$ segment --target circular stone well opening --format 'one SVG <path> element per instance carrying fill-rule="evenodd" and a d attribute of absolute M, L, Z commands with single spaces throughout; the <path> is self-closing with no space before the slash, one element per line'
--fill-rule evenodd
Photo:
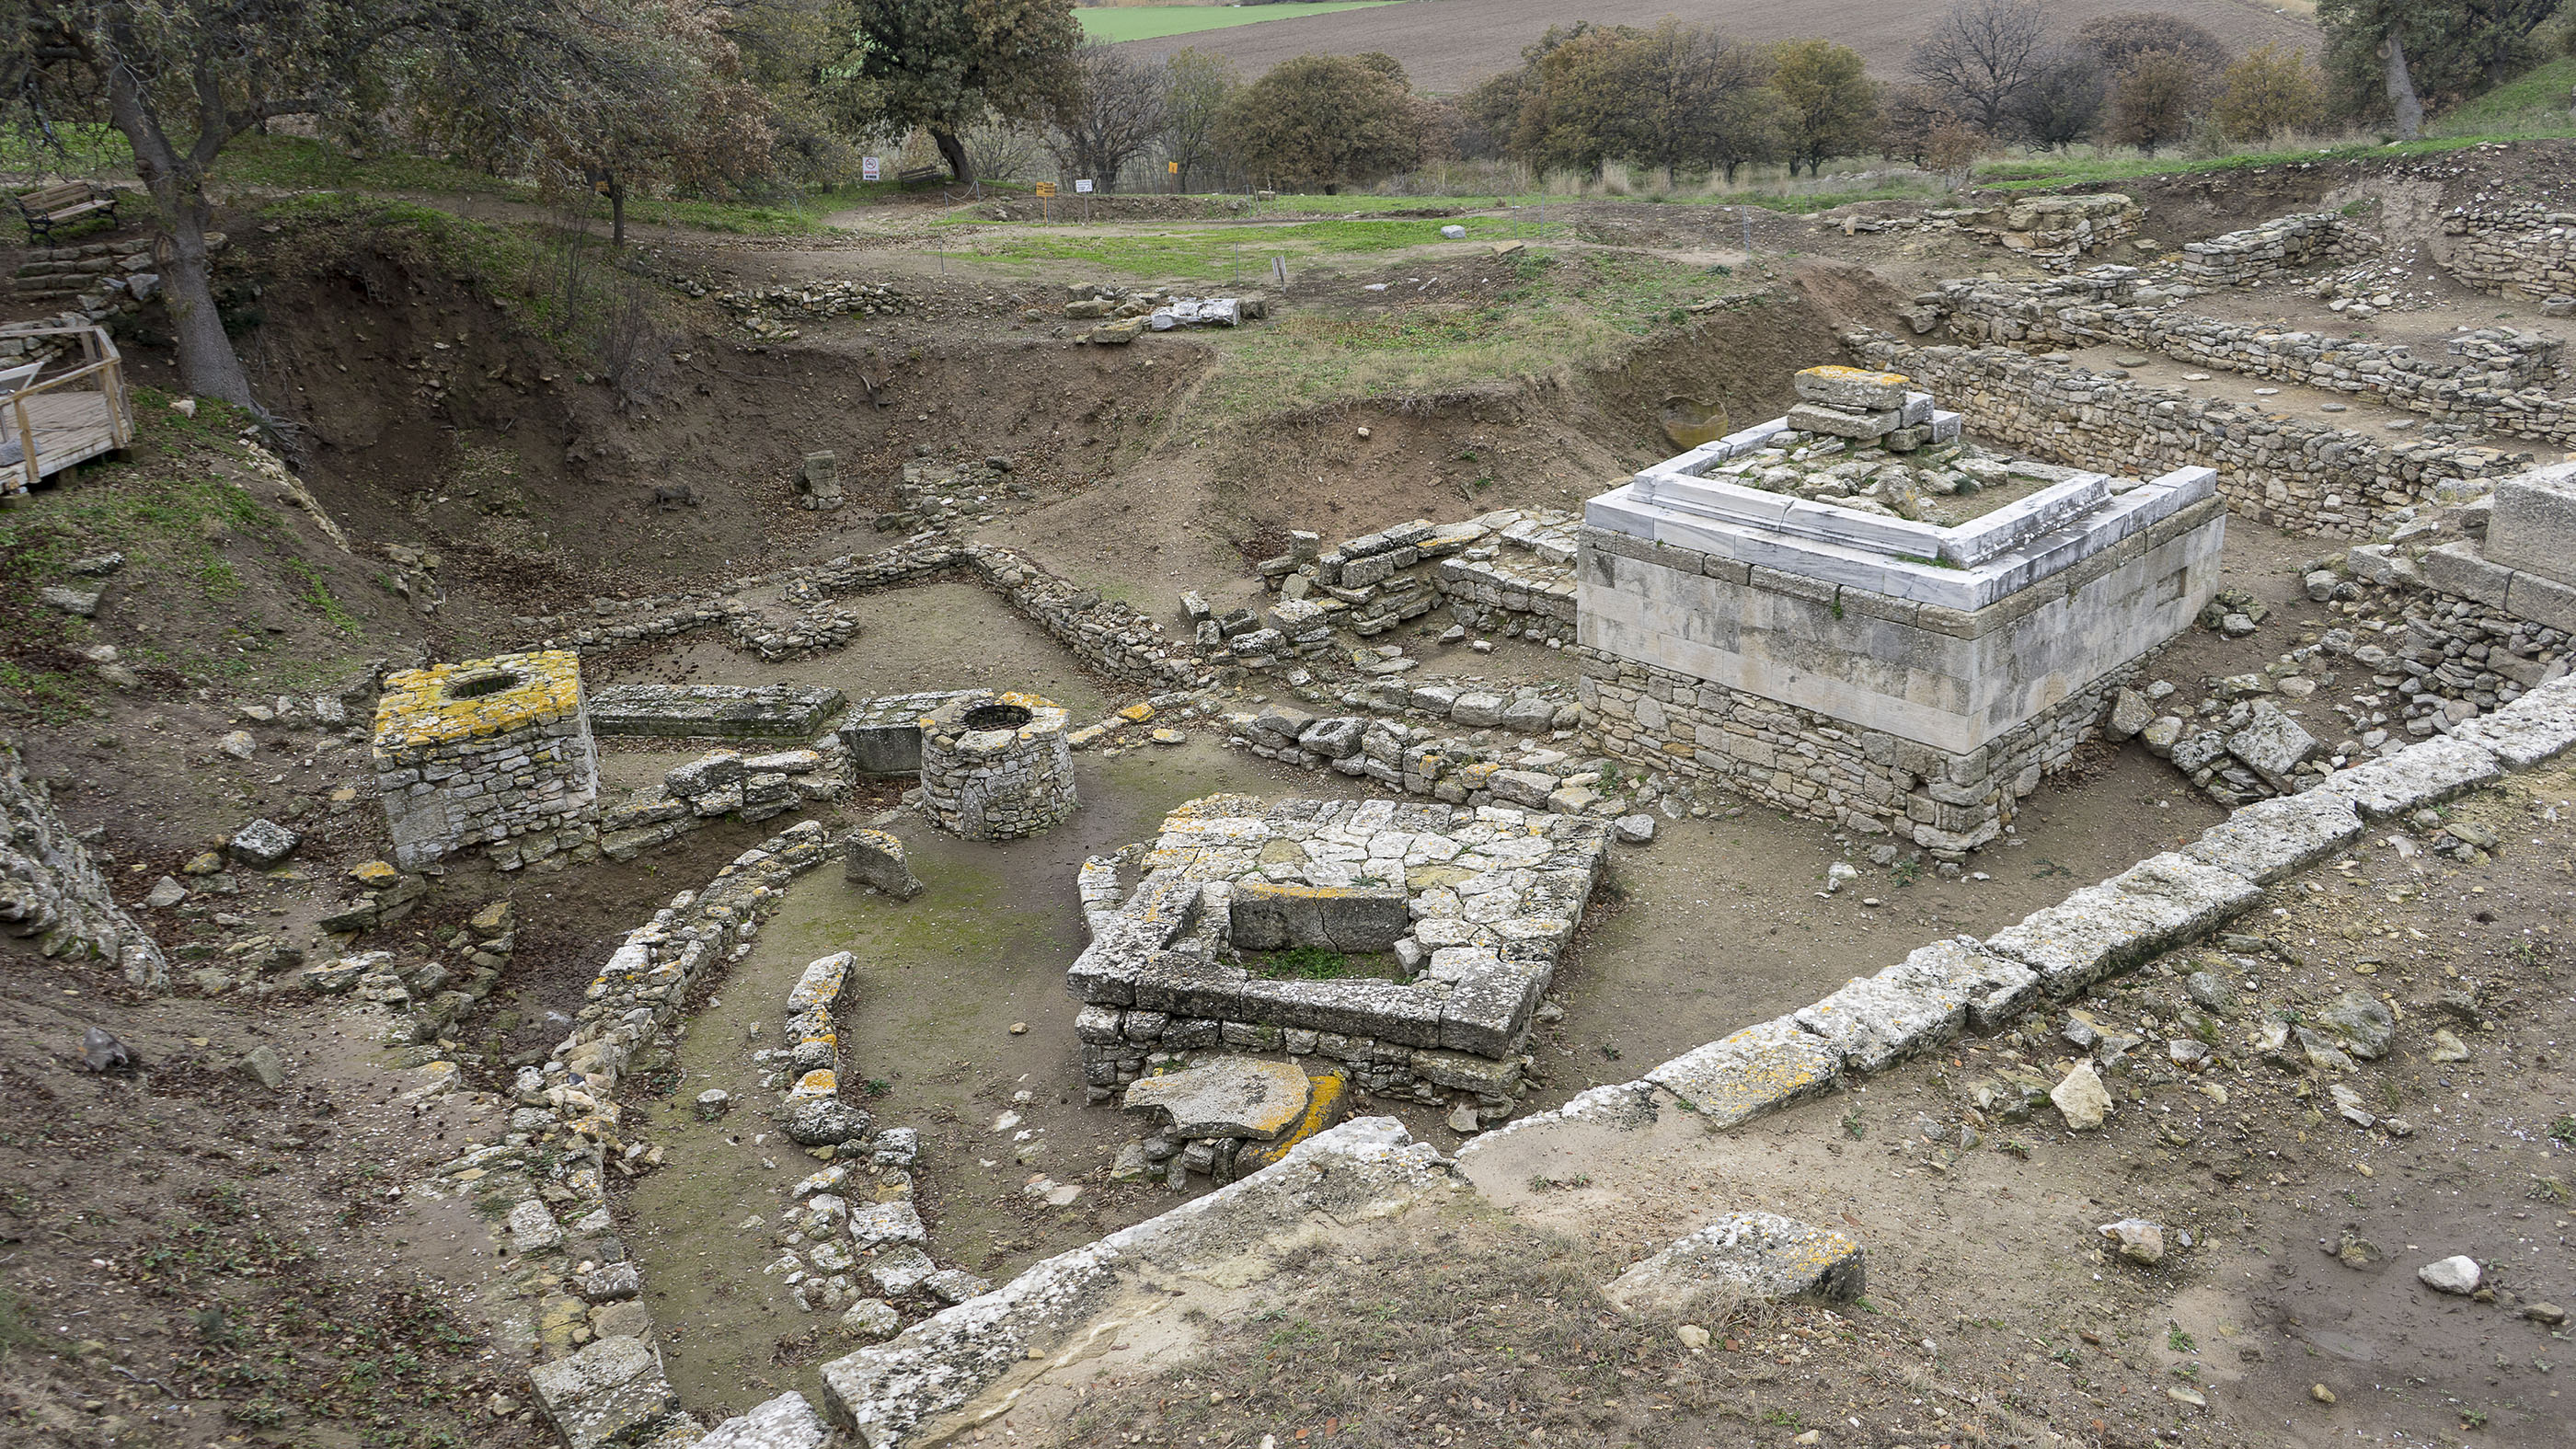
<path fill-rule="evenodd" d="M 1067 819 L 1077 807 L 1068 741 L 1069 713 L 1048 699 L 1023 692 L 966 694 L 923 716 L 920 774 L 924 811 L 936 827 L 970 841 L 1010 839 L 1036 834 Z"/>
<path fill-rule="evenodd" d="M 960 722 L 968 731 L 1015 730 L 1030 723 L 1034 717 L 1033 712 L 1027 708 L 1014 704 L 992 703 L 979 706 L 966 712 Z"/>

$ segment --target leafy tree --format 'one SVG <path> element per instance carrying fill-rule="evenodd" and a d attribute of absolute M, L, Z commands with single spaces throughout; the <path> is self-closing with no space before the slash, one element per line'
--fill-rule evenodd
<path fill-rule="evenodd" d="M 610 202 L 613 244 L 623 245 L 626 200 L 637 186 L 667 185 L 699 194 L 738 191 L 770 175 L 775 140 L 768 97 L 743 74 L 738 47 L 716 26 L 717 13 L 650 0 L 626 15 L 621 45 L 596 51 L 591 79 L 609 83 L 573 92 L 567 103 L 541 109 L 526 120 L 523 133 L 554 166 L 578 176 Z M 501 119 L 474 107 L 446 110 L 484 124 Z"/>
<path fill-rule="evenodd" d="M 1911 77 L 1936 91 L 1956 113 L 1995 135 L 2006 130 L 2012 107 L 2034 78 L 2045 42 L 2046 18 L 2037 0 L 1962 0 L 1912 52 L 1906 68 Z"/>
<path fill-rule="evenodd" d="M 855 173 L 860 152 L 835 123 L 826 93 L 824 73 L 847 46 L 846 0 L 750 0 L 732 7 L 705 12 L 736 49 L 744 78 L 768 99 L 768 121 L 773 134 L 772 173 L 802 184 L 837 184 Z"/>
<path fill-rule="evenodd" d="M 8 0 L 0 48 L 0 88 L 17 124 L 51 141 L 65 122 L 103 119 L 127 139 L 167 239 L 162 273 L 182 381 L 192 392 L 252 407 L 251 387 L 213 304 L 205 236 L 212 211 L 204 189 L 207 174 L 232 140 L 276 117 L 309 114 L 339 125 L 382 99 L 394 74 L 405 68 L 436 75 L 454 98 L 500 117 L 535 117 L 583 100 L 580 92 L 608 79 L 603 55 L 620 37 L 612 27 L 578 25 L 566 0 Z"/>
<path fill-rule="evenodd" d="M 1220 114 L 1218 145 L 1249 173 L 1278 185 L 1307 185 L 1368 178 L 1414 167 L 1424 154 L 1423 122 L 1398 63 L 1380 53 L 1355 57 L 1308 54 L 1282 62 L 1236 94 Z"/>
<path fill-rule="evenodd" d="M 1802 161 L 1812 177 L 1824 160 L 1859 154 L 1874 141 L 1878 127 L 1877 93 L 1865 75 L 1865 64 L 1859 53 L 1825 39 L 1787 41 L 1774 49 L 1771 85 L 1783 101 L 1783 132 L 1792 173 Z"/>
<path fill-rule="evenodd" d="M 1535 80 L 1512 133 L 1511 150 L 1541 172 L 1563 169 L 1597 176 L 1612 152 L 1623 101 L 1619 94 L 1618 53 L 1625 29 L 1586 29 L 1549 48 L 1537 63 Z"/>
<path fill-rule="evenodd" d="M 2317 16 L 2326 35 L 2325 66 L 2333 106 L 2349 116 L 2393 118 L 2402 138 L 2419 136 L 2425 107 L 2452 103 L 2506 81 L 2539 59 L 2533 37 L 2562 9 L 2562 0 L 2320 0 Z"/>
<path fill-rule="evenodd" d="M 1668 16 L 1653 30 L 1624 33 L 1612 56 L 1610 84 L 1619 104 L 1617 121 L 1610 127 L 1614 152 L 1624 159 L 1667 172 L 1710 165 L 1733 109 L 1765 83 L 1770 67 L 1762 53 L 1699 26 L 1686 27 Z"/>
<path fill-rule="evenodd" d="M 2010 113 L 2014 134 L 2030 145 L 2048 150 L 2061 149 L 2091 135 L 2100 122 L 2105 103 L 2107 82 L 2104 64 L 2095 51 L 2078 44 L 2053 47 L 2040 55 L 2031 82 L 2015 100 Z"/>
<path fill-rule="evenodd" d="M 2075 44 L 2094 52 L 2114 75 L 2126 72 L 2139 57 L 2152 52 L 2175 52 L 2214 74 L 2229 64 L 2232 56 L 2223 42 L 2206 28 L 2169 12 L 2149 10 L 2116 13 L 2090 20 L 2076 31 Z"/>
<path fill-rule="evenodd" d="M 1082 43 L 1071 0 L 852 0 L 845 53 L 823 73 L 831 101 L 845 128 L 861 132 L 926 128 L 957 181 L 973 180 L 972 163 L 958 132 L 993 115 L 1016 121 L 1039 119 L 1077 84 L 1073 58 Z"/>
<path fill-rule="evenodd" d="M 2207 78 L 2197 58 L 2178 51 L 2148 51 L 2133 57 L 2114 85 L 2109 136 L 2115 143 L 2139 146 L 2151 156 L 2159 147 L 2188 137 L 2205 96 Z"/>
<path fill-rule="evenodd" d="M 1149 147 L 1164 125 L 1164 94 L 1167 78 L 1161 63 L 1141 63 L 1126 51 L 1094 44 L 1080 51 L 1075 60 L 1076 80 L 1049 108 L 1053 128 L 1048 144 L 1061 169 L 1072 176 L 1096 178 L 1100 190 L 1114 190 L 1120 170 Z"/>
<path fill-rule="evenodd" d="M 2324 113 L 2325 98 L 2322 78 L 2313 62 L 2296 47 L 2267 44 L 2247 53 L 2224 73 L 2222 91 L 2213 110 L 2214 119 L 2229 138 L 2241 141 L 2261 141 L 2314 126 Z"/>
<path fill-rule="evenodd" d="M 1187 192 L 1196 178 L 1218 158 L 1216 140 L 1219 120 L 1225 106 L 1241 83 L 1233 60 L 1222 54 L 1185 47 L 1166 58 L 1161 140 L 1166 157 L 1179 165 L 1181 186 Z"/>

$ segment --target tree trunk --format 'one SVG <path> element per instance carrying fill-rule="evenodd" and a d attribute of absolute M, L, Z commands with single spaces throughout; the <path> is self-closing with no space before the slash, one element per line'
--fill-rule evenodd
<path fill-rule="evenodd" d="M 960 139 L 950 131 L 932 127 L 931 135 L 940 153 L 951 169 L 953 180 L 960 184 L 971 183 L 974 179 L 972 163 Z"/>
<path fill-rule="evenodd" d="M 607 185 L 612 214 L 612 245 L 621 248 L 624 241 L 624 209 L 625 193 L 621 179 L 613 170 L 608 177 Z"/>
<path fill-rule="evenodd" d="M 173 324 L 179 372 L 188 392 L 248 407 L 256 405 L 248 381 L 211 295 L 211 263 L 205 236 L 210 211 L 201 188 L 191 187 L 175 202 L 162 202 L 171 247 L 162 282 L 165 305 Z"/>
<path fill-rule="evenodd" d="M 169 244 L 162 284 L 165 305 L 173 324 L 181 383 L 191 394 L 249 407 L 256 406 L 247 376 L 224 329 L 211 293 L 211 266 L 205 239 L 211 209 L 204 192 L 202 168 L 178 156 L 149 109 L 130 69 L 121 66 L 109 71 L 110 121 L 130 143 L 138 173 L 159 209 Z"/>
<path fill-rule="evenodd" d="M 2424 113 L 2421 101 L 2413 85 L 2405 56 L 2402 30 L 2392 26 L 2386 44 L 2386 88 L 2393 105 L 2398 133 L 2401 140 L 2420 139 Z"/>

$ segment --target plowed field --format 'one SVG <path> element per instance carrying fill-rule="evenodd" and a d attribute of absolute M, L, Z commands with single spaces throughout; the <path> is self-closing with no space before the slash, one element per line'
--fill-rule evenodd
<path fill-rule="evenodd" d="M 1551 26 L 1580 21 L 1650 27 L 1668 14 L 1760 42 L 1821 35 L 1854 48 L 1866 58 L 1874 74 L 1891 78 L 1948 7 L 1933 0 L 1812 0 L 1791 6 L 1769 0 L 1415 0 L 1402 4 L 1132 42 L 1126 47 L 1143 55 L 1161 56 L 1186 45 L 1230 55 L 1252 76 L 1296 54 L 1385 51 L 1404 63 L 1417 89 L 1451 94 L 1518 63 L 1521 50 Z M 2317 32 L 2307 20 L 2249 0 L 2048 0 L 2052 26 L 2063 34 L 2100 15 L 2152 7 L 2194 19 L 2239 51 L 2276 39 L 2313 47 Z"/>

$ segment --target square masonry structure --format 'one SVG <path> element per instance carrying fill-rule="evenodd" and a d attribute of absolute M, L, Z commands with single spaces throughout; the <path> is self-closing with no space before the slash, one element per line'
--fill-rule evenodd
<path fill-rule="evenodd" d="M 1828 367 L 1799 375 L 1800 406 L 1788 415 L 1654 465 L 1588 503 L 1577 566 L 1578 649 L 1584 660 L 1583 702 L 1611 757 L 1719 779 L 1758 798 L 1870 833 L 1892 832 L 1948 859 L 1993 839 L 2045 773 L 2063 765 L 2146 656 L 2186 629 L 2217 589 L 2225 516 L 2211 469 L 2188 468 L 2146 481 L 2079 472 L 1949 526 L 1799 486 L 1817 468 L 1854 482 L 1920 449 L 1958 447 L 1958 422 L 1898 375 Z"/>
<path fill-rule="evenodd" d="M 1497 1096 L 1517 1081 L 1526 1034 L 1561 951 L 1579 925 L 1607 845 L 1609 821 L 1501 807 L 1289 798 L 1266 804 L 1250 797 L 1222 794 L 1184 803 L 1167 817 L 1133 889 L 1121 895 L 1114 865 L 1102 859 L 1085 866 L 1082 892 L 1094 939 L 1068 971 L 1068 989 L 1085 1005 L 1077 1019 L 1086 1086 L 1103 1093 L 1143 1075 L 1152 1052 L 1218 1049 L 1319 1055 L 1346 1063 L 1359 1084 L 1376 1093 L 1447 1088 Z M 1308 979 L 1263 975 L 1261 953 L 1300 948 L 1394 958 L 1401 978 Z"/>
<path fill-rule="evenodd" d="M 375 719 L 372 757 L 376 784 L 394 839 L 396 865 L 415 869 L 469 845 L 497 843 L 532 833 L 584 828 L 595 814 L 599 778 L 594 740 L 588 723 L 576 652 L 559 650 L 513 654 L 396 673 L 387 678 Z"/>

